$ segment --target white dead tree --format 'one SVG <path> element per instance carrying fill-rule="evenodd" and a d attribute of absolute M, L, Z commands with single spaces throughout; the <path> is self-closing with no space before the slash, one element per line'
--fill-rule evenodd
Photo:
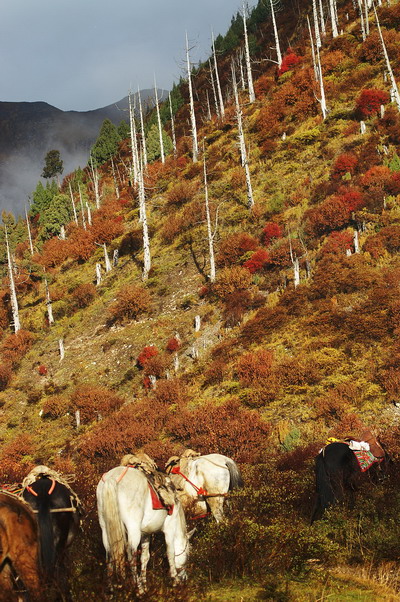
<path fill-rule="evenodd" d="M 60 232 L 59 237 L 61 240 L 65 240 L 66 238 L 66 232 L 65 227 L 66 226 L 62 225 L 60 227 Z"/>
<path fill-rule="evenodd" d="M 139 106 L 140 129 L 140 133 L 142 145 L 142 158 L 144 167 L 146 168 L 148 162 L 147 155 L 147 150 L 145 133 L 144 122 L 143 110 L 142 108 L 141 97 L 139 88 L 138 87 L 137 95 Z"/>
<path fill-rule="evenodd" d="M 211 62 L 210 58 L 209 61 L 210 76 L 213 94 L 214 102 L 216 113 L 218 120 L 220 117 L 220 108 L 219 103 L 217 97 L 215 82 L 214 83 L 213 68 Z"/>
<path fill-rule="evenodd" d="M 187 67 L 188 87 L 189 91 L 190 111 L 190 116 L 192 136 L 192 156 L 193 162 L 197 162 L 198 156 L 198 150 L 197 129 L 195 112 L 194 107 L 193 90 L 192 86 L 191 71 L 191 67 L 189 51 L 188 37 L 186 31 L 186 59 Z"/>
<path fill-rule="evenodd" d="M 308 15 L 307 16 L 307 20 L 310 38 L 311 50 L 313 64 L 315 80 L 318 82 L 319 81 L 318 68 L 317 64 L 313 37 L 310 22 Z"/>
<path fill-rule="evenodd" d="M 321 40 L 319 25 L 317 11 L 316 0 L 313 0 L 313 17 L 314 23 L 315 41 L 317 48 L 321 48 L 322 45 Z"/>
<path fill-rule="evenodd" d="M 169 103 L 171 122 L 171 130 L 173 149 L 174 157 L 178 156 L 177 155 L 176 135 L 175 134 L 175 124 L 173 111 L 172 104 L 171 94 L 169 92 Z"/>
<path fill-rule="evenodd" d="M 98 286 L 101 284 L 102 280 L 102 270 L 101 265 L 100 263 L 96 263 L 96 286 Z"/>
<path fill-rule="evenodd" d="M 25 210 L 26 220 L 28 235 L 29 244 L 31 255 L 35 254 L 34 253 L 32 238 L 31 233 L 30 224 L 27 209 L 25 205 Z"/>
<path fill-rule="evenodd" d="M 385 58 L 386 64 L 387 69 L 391 83 L 391 96 L 392 100 L 396 103 L 398 109 L 400 112 L 400 96 L 396 81 L 394 75 L 390 62 L 386 47 L 382 33 L 379 21 L 377 11 L 374 5 L 374 12 L 377 26 L 382 46 L 383 52 Z"/>
<path fill-rule="evenodd" d="M 365 18 L 365 30 L 366 36 L 368 36 L 370 32 L 369 23 L 369 10 L 370 6 L 368 0 L 364 0 Z"/>
<path fill-rule="evenodd" d="M 337 13 L 336 0 L 329 0 L 329 8 L 331 23 L 332 33 L 332 37 L 334 38 L 338 37 L 337 18 Z"/>
<path fill-rule="evenodd" d="M 59 346 L 60 362 L 64 359 L 65 355 L 65 351 L 63 339 L 60 338 L 59 341 Z"/>
<path fill-rule="evenodd" d="M 14 332 L 17 333 L 20 329 L 19 309 L 18 304 L 13 271 L 13 267 L 9 244 L 7 228 L 5 224 L 4 225 L 5 235 L 6 249 L 8 268 L 9 279 L 10 289 L 10 299 L 12 315 L 14 328 Z"/>
<path fill-rule="evenodd" d="M 162 126 L 160 113 L 158 96 L 156 80 L 155 76 L 154 78 L 155 94 L 155 102 L 157 115 L 158 129 L 159 133 L 160 149 L 161 159 L 162 163 L 165 163 L 165 159 L 164 146 L 162 131 Z"/>
<path fill-rule="evenodd" d="M 209 250 L 210 272 L 209 278 L 211 283 L 215 281 L 216 273 L 215 265 L 214 244 L 213 244 L 215 235 L 212 231 L 210 211 L 209 204 L 208 187 L 207 174 L 206 163 L 206 159 L 203 144 L 203 160 L 204 178 L 205 200 L 205 205 L 207 226 L 207 230 Z"/>
<path fill-rule="evenodd" d="M 88 219 L 88 225 L 90 226 L 92 225 L 92 221 L 91 210 L 89 205 L 87 201 L 86 202 L 87 213 Z"/>
<path fill-rule="evenodd" d="M 113 157 L 111 157 L 111 163 L 112 171 L 114 186 L 116 197 L 118 200 L 120 197 L 119 188 L 118 183 L 117 176 L 114 163 Z"/>
<path fill-rule="evenodd" d="M 321 65 L 319 49 L 317 47 L 317 59 L 318 75 L 320 91 L 320 98 L 317 97 L 318 102 L 320 103 L 323 119 L 324 121 L 326 117 L 328 112 L 328 111 L 326 103 L 326 99 L 325 94 L 323 78 Z"/>
<path fill-rule="evenodd" d="M 138 182 L 138 173 L 139 169 L 138 158 L 138 152 L 137 143 L 136 128 L 134 112 L 134 109 L 131 96 L 131 91 L 128 95 L 129 111 L 130 131 L 131 145 L 132 167 L 133 182 L 135 186 Z"/>
<path fill-rule="evenodd" d="M 243 1 L 242 8 L 242 12 L 244 32 L 245 50 L 245 55 L 247 75 L 249 95 L 250 104 L 255 101 L 255 95 L 251 67 L 250 55 L 248 39 L 246 19 L 247 19 L 247 11 L 245 3 Z"/>
<path fill-rule="evenodd" d="M 211 113 L 211 109 L 209 97 L 208 89 L 206 89 L 206 93 L 207 109 L 207 120 L 210 121 L 212 117 Z"/>
<path fill-rule="evenodd" d="M 112 269 L 112 267 L 107 250 L 106 243 L 104 243 L 103 245 L 105 264 L 105 269 L 106 273 L 110 272 Z"/>
<path fill-rule="evenodd" d="M 273 26 L 274 34 L 277 59 L 278 68 L 280 68 L 282 63 L 282 56 L 281 52 L 280 47 L 278 32 L 276 23 L 274 7 L 273 2 L 273 0 L 270 0 L 271 14 Z"/>
<path fill-rule="evenodd" d="M 81 210 L 81 212 L 82 224 L 85 231 L 87 229 L 86 222 L 84 207 L 83 202 L 82 194 L 80 184 L 78 186 L 80 202 Z"/>
<path fill-rule="evenodd" d="M 150 242 L 147 222 L 146 201 L 144 181 L 143 170 L 143 166 L 141 166 L 139 177 L 139 182 L 138 191 L 140 211 L 142 227 L 143 245 L 143 256 L 144 254 L 143 266 L 142 279 L 147 280 L 149 272 L 151 268 L 151 261 Z"/>
<path fill-rule="evenodd" d="M 319 0 L 319 9 L 320 23 L 320 27 L 322 36 L 325 36 L 326 34 L 325 19 L 324 15 L 323 6 L 322 0 Z"/>
<path fill-rule="evenodd" d="M 96 208 L 99 209 L 100 207 L 100 203 L 99 180 L 99 176 L 97 166 L 94 164 L 92 156 L 90 156 L 89 168 L 89 172 L 90 178 L 92 182 L 95 195 L 95 200 Z"/>
<path fill-rule="evenodd" d="M 360 24 L 362 36 L 363 41 L 365 41 L 367 36 L 365 25 L 364 18 L 363 4 L 364 0 L 358 0 L 358 4 L 360 20 Z"/>
<path fill-rule="evenodd" d="M 252 210 L 254 203 L 250 173 L 247 155 L 243 125 L 242 114 L 239 99 L 234 63 L 232 60 L 231 67 L 233 91 L 235 102 L 236 116 L 238 131 L 238 138 L 241 157 L 241 164 L 245 171 L 248 204 L 248 208 Z"/>
<path fill-rule="evenodd" d="M 219 111 L 216 112 L 220 114 L 222 118 L 224 118 L 225 110 L 220 81 L 216 54 L 215 45 L 214 35 L 212 30 L 212 48 L 214 67 L 216 86 L 218 97 L 219 107 Z"/>
<path fill-rule="evenodd" d="M 73 210 L 74 220 L 77 226 L 78 226 L 78 219 L 75 204 L 72 189 L 71 183 L 69 183 L 69 187 L 71 202 Z"/>
<path fill-rule="evenodd" d="M 50 326 L 54 323 L 54 319 L 53 315 L 51 298 L 47 280 L 48 279 L 44 278 L 45 285 L 46 299 L 47 314 L 48 320 Z"/>

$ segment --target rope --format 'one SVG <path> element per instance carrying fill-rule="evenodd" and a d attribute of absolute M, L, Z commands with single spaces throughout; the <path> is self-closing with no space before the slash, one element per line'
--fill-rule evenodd
<path fill-rule="evenodd" d="M 174 466 L 176 467 L 172 467 L 171 472 L 172 474 L 176 474 L 183 477 L 195 490 L 199 496 L 205 496 L 207 495 L 207 491 L 201 487 L 197 487 L 193 482 L 189 480 L 189 478 L 180 471 L 180 467 L 178 466 Z"/>

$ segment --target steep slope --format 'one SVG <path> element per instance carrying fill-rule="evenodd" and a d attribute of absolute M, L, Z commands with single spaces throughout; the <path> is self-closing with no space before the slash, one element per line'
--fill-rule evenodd
<path fill-rule="evenodd" d="M 68 224 L 67 239 L 39 240 L 40 223 L 32 222 L 37 254 L 30 256 L 23 222 L 11 227 L 18 269 L 17 287 L 23 331 L 11 335 L 7 282 L 3 285 L 0 318 L 3 327 L 1 371 L 1 473 L 4 480 L 19 480 L 34 462 L 49 462 L 65 472 L 77 472 L 79 492 L 91 504 L 97 478 L 125 453 L 141 447 L 162 464 L 185 445 L 203 452 L 219 451 L 235 458 L 242 466 L 247 488 L 236 496 L 235 509 L 226 525 L 206 525 L 193 546 L 192 562 L 197 571 L 187 599 L 219 581 L 220 574 L 235 581 L 251 576 L 269 599 L 313 599 L 335 591 L 335 577 L 373 567 L 361 587 L 374 587 L 377 600 L 398 591 L 397 577 L 392 575 L 384 592 L 379 575 L 392 570 L 399 553 L 398 503 L 399 389 L 400 162 L 396 151 L 400 142 L 400 117 L 396 105 L 390 101 L 385 62 L 371 15 L 371 32 L 364 42 L 353 5 L 342 4 L 340 10 L 344 33 L 333 40 L 328 32 L 320 52 L 329 115 L 322 119 L 304 15 L 291 16 L 282 34 L 293 41 L 279 71 L 272 62 L 259 62 L 255 103 L 249 103 L 246 89 L 239 92 L 255 207 L 248 209 L 245 173 L 240 163 L 237 123 L 229 82 L 229 54 L 219 58 L 227 111 L 224 120 L 206 116 L 207 71 L 204 65 L 194 76 L 199 140 L 205 139 L 205 158 L 217 269 L 216 282 L 210 282 L 209 245 L 206 224 L 203 161 L 192 162 L 187 102 L 176 112 L 177 154 L 148 164 L 145 184 L 152 264 L 148 280 L 142 282 L 142 230 L 135 188 L 123 169 L 130 160 L 129 142 L 125 140 L 115 161 L 120 178 L 114 178 L 111 162 L 101 166 L 102 205 L 96 212 L 89 174 L 81 182 L 92 208 L 92 226 Z M 324 522 L 309 528 L 313 486 L 312 460 L 328 436 L 356 435 L 367 426 L 379 432 L 395 463 L 383 483 L 361 488 L 353 509 L 335 508 Z M 400 77 L 398 20 L 399 4 L 378 10 L 395 76 Z M 76 569 L 76 591 L 103 593 L 96 570 Z M 254 28 L 259 55 L 268 54 L 271 43 L 270 19 Z M 90 517 L 80 564 L 97 550 Z M 50 327 L 46 321 L 44 276 L 48 281 L 55 323 Z M 118 249 L 119 263 L 105 274 L 104 244 L 110 257 Z M 103 281 L 96 285 L 96 264 L 103 265 Z M 187 101 L 187 86 L 182 82 L 180 92 Z M 73 173 L 62 185 L 76 184 Z M 60 360 L 59 341 L 63 341 L 65 354 Z M 324 575 L 334 565 L 340 573 Z"/>

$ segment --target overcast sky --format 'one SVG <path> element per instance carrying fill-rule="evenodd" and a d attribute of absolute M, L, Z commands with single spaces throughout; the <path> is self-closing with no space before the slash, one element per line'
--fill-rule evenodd
<path fill-rule="evenodd" d="M 106 106 L 126 96 L 130 87 L 151 88 L 155 74 L 158 87 L 168 89 L 184 74 L 182 70 L 185 56 L 185 30 L 193 47 L 190 55 L 194 63 L 209 57 L 212 27 L 215 34 L 226 34 L 231 18 L 241 8 L 241 0 L 2 0 L 0 15 L 0 101 L 44 101 L 60 109 L 84 111 Z M 249 2 L 250 7 L 256 4 L 255 0 Z"/>

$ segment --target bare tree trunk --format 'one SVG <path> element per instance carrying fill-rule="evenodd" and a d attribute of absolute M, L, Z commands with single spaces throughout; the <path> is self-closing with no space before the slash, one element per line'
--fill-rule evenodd
<path fill-rule="evenodd" d="M 73 195 L 71 184 L 72 183 L 69 183 L 69 187 L 71 200 L 73 210 L 74 220 L 77 226 L 78 226 L 78 219 L 75 205 Z"/>
<path fill-rule="evenodd" d="M 27 227 L 29 243 L 31 255 L 35 254 L 34 253 L 33 245 L 32 240 L 30 225 L 29 219 L 26 206 L 25 207 L 25 211 Z"/>
<path fill-rule="evenodd" d="M 140 170 L 139 187 L 139 197 L 140 211 L 142 218 L 143 251 L 144 255 L 143 268 L 142 279 L 147 280 L 149 272 L 151 268 L 151 262 L 150 243 L 147 222 L 146 203 L 144 182 L 143 173 L 143 169 Z"/>
<path fill-rule="evenodd" d="M 310 22 L 308 15 L 307 16 L 307 20 L 309 32 L 310 37 L 311 49 L 315 79 L 318 83 L 319 79 L 318 69 L 317 65 L 313 38 Z"/>
<path fill-rule="evenodd" d="M 91 226 L 92 224 L 91 210 L 89 205 L 87 201 L 86 203 L 88 219 L 88 225 Z"/>
<path fill-rule="evenodd" d="M 65 351 L 63 339 L 59 339 L 59 348 L 60 358 L 60 362 L 64 359 L 65 353 Z"/>
<path fill-rule="evenodd" d="M 333 38 L 334 38 L 338 37 L 337 20 L 336 0 L 329 0 L 330 16 L 331 20 L 332 34 Z"/>
<path fill-rule="evenodd" d="M 81 210 L 82 224 L 85 231 L 87 228 L 86 224 L 85 213 L 83 203 L 82 195 L 81 191 L 80 184 L 78 186 Z"/>
<path fill-rule="evenodd" d="M 242 119 L 242 114 L 239 99 L 236 78 L 234 63 L 233 60 L 231 64 L 232 76 L 233 90 L 235 102 L 239 145 L 241 156 L 241 164 L 245 171 L 248 204 L 248 208 L 251 210 L 254 206 L 254 202 L 251 181 L 246 148 Z"/>
<path fill-rule="evenodd" d="M 207 225 L 207 229 L 209 249 L 210 271 L 210 282 L 214 282 L 216 275 L 215 262 L 213 241 L 214 237 L 212 232 L 210 212 L 209 203 L 208 191 L 207 174 L 205 153 L 203 147 L 203 157 L 204 177 L 205 199 L 205 204 Z"/>
<path fill-rule="evenodd" d="M 48 279 L 44 278 L 46 295 L 46 303 L 47 309 L 48 321 L 50 326 L 54 323 L 54 319 L 53 315 L 51 298 L 47 280 Z"/>
<path fill-rule="evenodd" d="M 322 0 L 319 0 L 319 4 L 320 20 L 321 32 L 324 37 L 326 34 L 325 21 L 325 17 L 324 17 Z"/>
<path fill-rule="evenodd" d="M 60 233 L 59 237 L 61 240 L 65 240 L 66 238 L 66 234 L 65 227 L 66 226 L 62 225 L 60 227 Z"/>
<path fill-rule="evenodd" d="M 172 137 L 173 149 L 174 157 L 178 156 L 177 155 L 176 135 L 175 134 L 175 124 L 172 106 L 172 102 L 171 95 L 169 92 L 169 102 L 171 121 L 171 131 Z"/>
<path fill-rule="evenodd" d="M 317 11 L 316 0 L 313 0 L 313 17 L 314 21 L 315 39 L 317 48 L 319 48 L 322 46 L 319 27 Z"/>
<path fill-rule="evenodd" d="M 255 95 L 252 76 L 250 56 L 248 40 L 246 20 L 246 15 L 247 11 L 244 1 L 242 7 L 242 13 L 244 30 L 245 50 L 245 54 L 247 74 L 249 93 L 249 97 L 250 103 L 255 102 Z"/>
<path fill-rule="evenodd" d="M 320 58 L 320 54 L 318 48 L 317 47 L 317 55 L 319 79 L 320 89 L 320 96 L 319 100 L 317 97 L 317 99 L 320 104 L 323 117 L 323 121 L 326 118 L 328 110 L 327 110 L 325 94 L 324 87 Z"/>
<path fill-rule="evenodd" d="M 222 93 L 219 75 L 216 55 L 214 35 L 212 31 L 212 48 L 214 64 L 214 69 L 219 103 L 219 112 L 222 118 L 224 118 L 225 111 Z"/>
<path fill-rule="evenodd" d="M 100 205 L 99 181 L 99 177 L 97 167 L 94 165 L 93 160 L 91 155 L 90 158 L 90 174 L 92 181 L 94 189 L 95 195 L 95 200 L 96 208 L 99 209 Z"/>
<path fill-rule="evenodd" d="M 154 76 L 155 94 L 155 100 L 157 116 L 158 128 L 159 132 L 160 148 L 161 160 L 163 164 L 165 163 L 164 142 L 163 144 L 162 127 L 160 113 L 158 97 L 157 86 L 155 77 Z"/>
<path fill-rule="evenodd" d="M 13 320 L 14 330 L 15 333 L 19 331 L 21 327 L 20 325 L 18 304 L 14 279 L 12 262 L 10 250 L 9 246 L 8 233 L 6 225 L 4 223 L 5 234 L 6 250 L 7 256 L 8 268 L 10 287 L 10 300 Z"/>
<path fill-rule="evenodd" d="M 103 246 L 105 262 L 105 267 L 106 273 L 110 272 L 112 270 L 112 266 L 109 258 L 107 250 L 106 243 L 104 243 Z"/>
<path fill-rule="evenodd" d="M 114 161 L 112 157 L 111 158 L 111 164 L 113 177 L 115 193 L 116 194 L 116 198 L 119 199 L 120 196 L 118 183 L 115 170 Z"/>
<path fill-rule="evenodd" d="M 220 107 L 217 99 L 216 90 L 213 73 L 213 70 L 210 58 L 209 60 L 209 64 L 211 81 L 213 93 L 214 101 L 216 112 L 217 117 L 219 120 L 220 116 Z"/>
<path fill-rule="evenodd" d="M 132 104 L 131 93 L 130 91 L 128 96 L 129 104 L 130 130 L 131 143 L 132 165 L 134 186 L 138 183 L 138 173 L 139 169 L 138 156 L 138 152 L 136 134 L 136 127 L 134 113 L 134 108 Z"/>
<path fill-rule="evenodd" d="M 366 0 L 364 0 L 365 16 L 365 30 L 366 36 L 368 36 L 370 32 L 369 25 L 369 10 L 368 1 Z"/>
<path fill-rule="evenodd" d="M 206 93 L 207 107 L 207 120 L 210 121 L 211 121 L 212 116 L 211 113 L 211 109 L 210 102 L 209 98 L 208 89 L 206 89 Z"/>
<path fill-rule="evenodd" d="M 270 0 L 271 13 L 273 26 L 275 41 L 276 50 L 277 56 L 277 60 L 278 68 L 280 68 L 282 63 L 282 56 L 280 48 L 279 38 L 276 24 L 275 15 L 273 4 L 273 0 Z"/>
<path fill-rule="evenodd" d="M 96 286 L 98 286 L 101 284 L 102 280 L 102 274 L 101 265 L 100 263 L 96 263 Z"/>
<path fill-rule="evenodd" d="M 360 24 L 361 28 L 362 36 L 363 41 L 365 41 L 367 36 L 365 27 L 364 18 L 363 4 L 364 0 L 358 0 L 358 4 L 360 19 Z"/>
<path fill-rule="evenodd" d="M 381 41 L 382 46 L 387 68 L 389 75 L 391 83 L 391 97 L 396 103 L 398 109 L 400 112 L 400 98 L 399 91 L 397 85 L 390 62 L 381 29 L 377 13 L 375 6 L 374 7 L 374 12 L 378 29 L 379 34 Z"/>
<path fill-rule="evenodd" d="M 192 135 L 192 155 L 193 162 L 197 162 L 198 155 L 198 151 L 197 130 L 195 113 L 194 106 L 193 93 L 191 75 L 191 68 L 189 52 L 188 40 L 187 31 L 186 33 L 186 55 L 187 63 L 188 85 L 189 90 L 190 110 L 190 115 Z"/>
<path fill-rule="evenodd" d="M 137 98 L 138 96 L 139 108 L 140 123 L 141 129 L 142 151 L 142 153 L 144 168 L 146 168 L 148 162 L 147 155 L 147 150 L 145 134 L 144 123 L 143 112 L 142 108 L 141 97 L 139 88 L 138 87 Z"/>

